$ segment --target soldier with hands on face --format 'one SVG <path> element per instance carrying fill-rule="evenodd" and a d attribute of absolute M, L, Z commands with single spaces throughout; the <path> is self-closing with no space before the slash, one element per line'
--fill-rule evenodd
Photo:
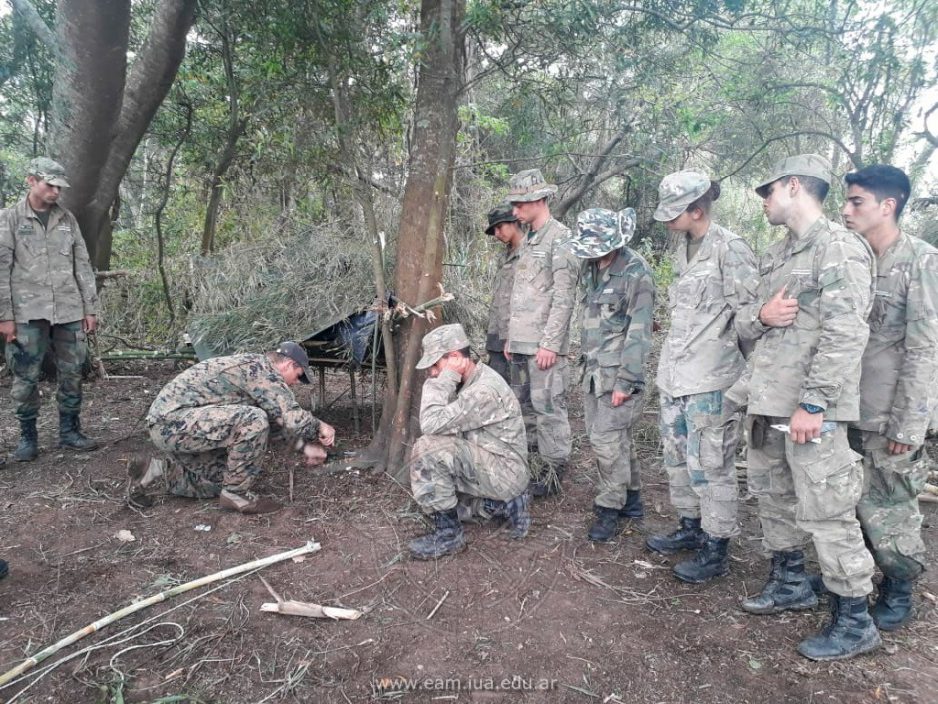
<path fill-rule="evenodd" d="M 843 212 L 845 226 L 866 238 L 877 258 L 877 274 L 874 300 L 869 319 L 870 337 L 862 358 L 859 420 L 850 423 L 850 446 L 863 456 L 864 482 L 857 513 L 873 558 L 884 575 L 871 614 L 879 629 L 891 632 L 911 618 L 914 581 L 924 572 L 927 552 L 921 536 L 922 515 L 917 498 L 927 480 L 929 468 L 923 445 L 935 399 L 935 384 L 938 362 L 938 249 L 902 231 L 897 223 L 911 192 L 910 180 L 900 169 L 885 165 L 872 165 L 846 175 L 847 194 Z"/>
<path fill-rule="evenodd" d="M 679 528 L 668 535 L 651 535 L 646 542 L 647 548 L 666 555 L 687 549 L 695 552 L 691 558 L 674 565 L 674 574 L 684 582 L 701 583 L 725 574 L 729 569 L 727 552 L 730 538 L 738 534 L 738 495 L 735 454 L 739 433 L 739 418 L 730 411 L 724 393 L 744 372 L 745 364 L 736 312 L 754 300 L 758 281 L 753 251 L 742 238 L 712 221 L 710 214 L 713 202 L 719 197 L 721 187 L 697 171 L 680 171 L 664 177 L 659 188 L 659 203 L 653 217 L 678 236 L 674 256 L 674 280 L 669 288 L 670 329 L 662 347 L 657 376 L 664 464 L 668 474 L 671 501 L 678 514 Z"/>
<path fill-rule="evenodd" d="M 631 434 L 644 406 L 645 379 L 644 364 L 651 345 L 654 311 L 655 288 L 651 270 L 646 261 L 627 245 L 635 231 L 637 215 L 631 207 L 619 212 L 594 207 L 578 214 L 575 236 L 567 244 L 575 256 L 587 261 L 582 276 L 581 323 L 582 386 L 586 428 L 597 461 L 599 490 L 593 504 L 594 522 L 588 533 L 589 540 L 604 542 L 611 540 L 618 532 L 620 518 L 641 519 L 644 513 L 641 497 L 640 465 Z"/>

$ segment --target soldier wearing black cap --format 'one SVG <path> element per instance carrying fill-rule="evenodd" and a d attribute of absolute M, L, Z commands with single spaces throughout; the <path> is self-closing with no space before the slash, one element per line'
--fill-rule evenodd
<path fill-rule="evenodd" d="M 525 234 L 509 203 L 503 203 L 488 213 L 488 225 L 485 232 L 505 245 L 495 279 L 487 329 L 486 348 L 488 355 L 488 365 L 510 384 L 510 371 L 509 362 L 504 354 L 505 345 L 508 338 L 508 329 L 511 311 L 511 297 L 516 266 Z"/>

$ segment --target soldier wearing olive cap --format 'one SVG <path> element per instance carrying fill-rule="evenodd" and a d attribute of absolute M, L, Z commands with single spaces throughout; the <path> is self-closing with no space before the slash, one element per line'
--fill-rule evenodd
<path fill-rule="evenodd" d="M 735 313 L 755 299 L 757 278 L 754 255 L 745 240 L 710 220 L 711 204 L 719 197 L 720 186 L 697 171 L 682 171 L 667 175 L 659 186 L 659 203 L 653 217 L 675 234 L 673 255 L 674 280 L 669 288 L 670 329 L 662 347 L 657 374 L 660 408 L 659 417 L 664 466 L 668 474 L 671 500 L 679 518 L 679 529 L 669 534 L 652 535 L 645 541 L 648 548 L 664 555 L 692 549 L 694 556 L 674 566 L 676 577 L 697 584 L 727 573 L 729 539 L 737 533 L 738 496 L 735 454 L 739 430 L 739 417 L 725 414 L 723 393 L 746 369 Z"/>
<path fill-rule="evenodd" d="M 530 527 L 526 438 L 520 406 L 506 381 L 485 364 L 473 361 L 469 341 L 461 325 L 451 324 L 438 327 L 425 335 L 422 342 L 423 355 L 416 366 L 429 372 L 423 387 L 419 419 L 422 435 L 414 444 L 410 461 L 411 486 L 415 501 L 433 519 L 434 531 L 411 541 L 408 548 L 416 559 L 435 559 L 461 550 L 466 543 L 457 507 L 461 498 L 476 499 L 482 517 L 505 517 L 510 525 L 510 538 L 523 538 Z"/>
<path fill-rule="evenodd" d="M 513 213 L 511 204 L 502 204 L 488 212 L 488 225 L 485 231 L 487 235 L 492 236 L 506 247 L 499 257 L 499 266 L 495 279 L 487 329 L 486 348 L 488 355 L 488 365 L 510 383 L 510 368 L 505 353 L 510 317 L 511 295 L 516 267 L 525 235 L 517 218 Z"/>
<path fill-rule="evenodd" d="M 875 259 L 866 240 L 823 217 L 822 204 L 831 183 L 830 163 L 822 157 L 810 154 L 782 159 L 757 189 L 770 224 L 787 226 L 787 234 L 760 258 L 760 281 L 756 302 L 737 313 L 738 321 L 757 341 L 749 362 L 751 373 L 745 389 L 733 387 L 726 394 L 748 404 L 748 488 L 758 499 L 764 546 L 772 555 L 772 572 L 760 595 L 743 601 L 742 608 L 750 613 L 763 614 L 811 608 L 818 602 L 805 569 L 803 545 L 812 540 L 834 611 L 830 623 L 816 635 L 802 641 L 797 648 L 802 655 L 813 660 L 845 659 L 878 647 L 881 639 L 868 611 L 867 596 L 872 590 L 873 559 L 865 546 L 856 511 L 862 488 L 862 467 L 848 444 L 847 423 L 859 419 L 859 388 L 861 360 L 869 333 L 867 321 L 872 302 Z"/>
<path fill-rule="evenodd" d="M 566 402 L 567 355 L 569 346 L 569 328 L 575 300 L 580 264 L 568 249 L 560 245 L 570 234 L 570 230 L 551 217 L 548 199 L 557 191 L 556 186 L 547 183 L 539 170 L 530 168 L 511 177 L 508 199 L 518 220 L 530 228 L 520 252 L 511 293 L 511 309 L 506 355 L 511 360 L 512 386 L 521 403 L 529 435 L 535 436 L 539 455 L 551 471 L 536 477 L 531 491 L 536 497 L 556 492 L 560 487 L 552 478 L 559 479 L 564 472 L 572 447 Z"/>
<path fill-rule="evenodd" d="M 644 364 L 651 345 L 654 310 L 655 287 L 650 267 L 638 253 L 626 246 L 635 232 L 636 214 L 631 207 L 619 212 L 596 208 L 581 212 L 577 218 L 576 233 L 567 245 L 576 257 L 586 260 L 581 287 L 581 349 L 583 365 L 582 385 L 586 426 L 598 467 L 598 493 L 594 500 L 594 522 L 588 533 L 589 540 L 608 542 L 619 532 L 619 518 L 642 518 L 644 514 L 640 493 L 640 466 L 631 435 L 633 425 L 640 417 L 644 403 L 645 379 Z"/>
<path fill-rule="evenodd" d="M 98 300 L 93 272 L 85 244 L 75 217 L 57 203 L 62 189 L 69 186 L 63 167 L 52 159 L 40 157 L 29 162 L 27 180 L 29 192 L 23 200 L 0 214 L 0 331 L 6 342 L 6 361 L 14 376 L 11 392 L 21 432 L 20 442 L 13 456 L 16 461 L 32 461 L 38 454 L 37 418 L 40 407 L 38 383 L 42 360 L 48 347 L 52 345 L 58 378 L 59 446 L 80 450 L 93 450 L 98 444 L 81 433 L 79 418 L 82 403 L 81 369 L 87 353 L 85 336 L 96 329 Z"/>

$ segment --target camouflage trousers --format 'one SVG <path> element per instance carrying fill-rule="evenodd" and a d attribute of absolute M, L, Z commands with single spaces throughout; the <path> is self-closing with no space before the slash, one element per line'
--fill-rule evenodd
<path fill-rule="evenodd" d="M 549 464 L 560 465 L 566 462 L 572 450 L 572 438 L 566 405 L 567 359 L 563 356 L 558 356 L 554 365 L 546 370 L 540 370 L 535 363 L 535 356 L 513 353 L 511 357 L 511 386 L 521 406 L 529 444 L 536 436 L 538 453 Z"/>
<path fill-rule="evenodd" d="M 631 437 L 633 424 L 640 418 L 644 402 L 644 394 L 635 394 L 618 407 L 612 407 L 610 392 L 597 396 L 593 391 L 584 395 L 584 405 L 585 423 L 591 446 L 596 457 L 598 472 L 598 491 L 594 501 L 595 505 L 608 508 L 621 509 L 625 504 L 628 490 L 641 490 L 640 463 Z"/>
<path fill-rule="evenodd" d="M 663 445 L 663 463 L 668 475 L 671 502 L 680 517 L 701 519 L 702 529 L 714 537 L 726 538 L 738 535 L 738 488 L 735 464 L 735 456 L 739 435 L 739 422 L 734 420 L 724 424 L 722 420 L 722 390 L 672 398 L 662 392 L 659 397 L 660 411 L 659 417 L 661 438 Z"/>
<path fill-rule="evenodd" d="M 38 384 L 42 361 L 51 342 L 53 351 L 58 381 L 57 398 L 58 409 L 61 413 L 78 415 L 82 400 L 81 369 L 87 355 L 86 338 L 81 321 L 53 325 L 47 320 L 33 320 L 26 323 L 16 323 L 16 341 L 6 344 L 5 353 L 7 364 L 14 376 L 11 392 L 17 418 L 21 421 L 37 419 L 40 407 Z"/>
<path fill-rule="evenodd" d="M 150 427 L 150 438 L 156 448 L 168 455 L 167 486 L 168 493 L 191 498 L 214 498 L 224 489 L 239 493 L 248 490 L 261 471 L 260 462 L 266 449 L 269 427 L 267 415 L 261 408 L 244 405 L 223 405 L 187 409 L 174 412 Z"/>
<path fill-rule="evenodd" d="M 528 485 L 527 467 L 523 457 L 514 462 L 508 461 L 505 457 L 494 455 L 459 437 L 444 435 L 424 435 L 417 439 L 413 447 L 410 462 L 410 476 L 412 492 L 415 500 L 426 513 L 448 511 L 457 505 L 457 494 L 508 501 L 522 493 Z"/>
<path fill-rule="evenodd" d="M 504 354 L 503 350 L 495 350 L 487 349 L 488 358 L 487 365 L 499 374 L 506 382 L 511 383 L 510 363 Z"/>
<path fill-rule="evenodd" d="M 928 476 L 928 457 L 922 447 L 899 456 L 888 453 L 888 438 L 878 433 L 850 429 L 850 446 L 863 455 L 863 490 L 857 509 L 857 515 L 875 562 L 885 575 L 897 579 L 915 579 L 925 570 L 926 552 L 921 530 L 923 519 L 917 497 L 924 487 Z"/>
<path fill-rule="evenodd" d="M 788 551 L 799 548 L 813 540 L 825 585 L 833 593 L 847 597 L 860 597 L 872 592 L 873 559 L 865 545 L 856 510 L 862 488 L 862 467 L 848 443 L 846 423 L 837 422 L 834 430 L 822 435 L 820 443 L 794 444 L 788 434 L 771 428 L 772 424 L 789 424 L 789 418 L 747 416 L 748 447 L 748 484 L 750 492 L 758 498 L 758 511 L 763 533 L 763 546 L 768 551 Z"/>

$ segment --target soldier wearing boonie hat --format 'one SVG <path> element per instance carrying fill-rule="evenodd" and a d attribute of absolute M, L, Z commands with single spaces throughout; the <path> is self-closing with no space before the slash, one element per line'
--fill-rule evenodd
<path fill-rule="evenodd" d="M 517 173 L 510 179 L 508 199 L 518 220 L 530 228 L 519 254 L 511 295 L 506 354 L 511 363 L 512 386 L 521 403 L 529 436 L 545 466 L 531 468 L 535 474 L 532 492 L 536 497 L 556 493 L 571 451 L 572 443 L 566 405 L 566 374 L 570 319 L 572 315 L 579 264 L 569 249 L 560 245 L 569 235 L 569 230 L 551 217 L 548 200 L 556 193 L 556 186 L 547 183 L 538 168 Z"/>
<path fill-rule="evenodd" d="M 760 279 L 756 302 L 737 316 L 737 325 L 748 327 L 756 341 L 745 389 L 731 388 L 726 394 L 748 403 L 748 488 L 758 498 L 764 548 L 772 554 L 772 572 L 761 593 L 741 603 L 749 613 L 763 614 L 810 608 L 818 602 L 805 569 L 804 543 L 813 541 L 824 583 L 836 607 L 827 626 L 798 645 L 799 654 L 813 660 L 845 659 L 877 648 L 881 641 L 867 604 L 875 564 L 864 542 L 856 511 L 862 488 L 862 468 L 847 441 L 847 423 L 858 420 L 861 360 L 868 338 L 867 318 L 871 308 L 875 263 L 872 251 L 863 238 L 824 217 L 822 204 L 830 185 L 830 163 L 820 155 L 806 154 L 781 159 L 757 187 L 769 224 L 787 226 L 786 236 L 769 247 L 760 260 Z"/>
<path fill-rule="evenodd" d="M 48 157 L 38 157 L 30 161 L 27 170 L 28 193 L 23 200 L 0 213 L 0 333 L 5 339 L 7 364 L 14 377 L 11 392 L 20 429 L 20 440 L 12 458 L 17 461 L 31 461 L 39 454 L 37 419 L 41 406 L 38 383 L 42 360 L 51 343 L 57 371 L 58 391 L 56 396 L 59 414 L 59 446 L 83 451 L 95 449 L 98 443 L 81 433 L 79 417 L 82 401 L 82 365 L 87 355 L 86 334 L 95 331 L 98 301 L 94 276 L 85 243 L 74 215 L 58 204 L 61 189 L 69 186 L 63 166 Z"/>
<path fill-rule="evenodd" d="M 487 216 L 488 224 L 485 232 L 503 244 L 505 248 L 499 256 L 499 265 L 495 279 L 487 329 L 486 348 L 488 355 L 488 365 L 510 383 L 510 365 L 504 353 L 509 330 L 511 295 L 516 267 L 525 235 L 510 203 L 503 203 L 490 211 Z"/>
<path fill-rule="evenodd" d="M 506 381 L 489 367 L 472 359 L 468 337 L 460 324 L 441 325 L 425 335 L 422 342 L 422 355 L 416 366 L 429 371 L 422 390 L 420 417 L 421 435 L 414 444 L 410 461 L 411 487 L 415 501 L 433 519 L 434 531 L 409 542 L 410 553 L 417 559 L 434 559 L 457 552 L 465 546 L 465 539 L 457 506 L 462 499 L 480 504 L 480 513 L 486 517 L 505 517 L 510 525 L 510 538 L 523 538 L 530 527 L 526 438 L 520 406 Z"/>
<path fill-rule="evenodd" d="M 735 458 L 739 424 L 739 417 L 724 412 L 724 392 L 745 370 L 745 361 L 735 323 L 737 312 L 754 300 L 758 276 L 753 253 L 745 240 L 710 220 L 711 203 L 719 197 L 720 187 L 699 171 L 687 170 L 669 174 L 662 179 L 654 219 L 665 223 L 673 238 L 672 266 L 675 277 L 668 290 L 671 325 L 662 347 L 657 376 L 660 433 L 663 446 L 663 463 L 668 475 L 671 502 L 678 515 L 679 527 L 669 534 L 653 534 L 646 541 L 647 548 L 666 555 L 685 550 L 695 551 L 691 558 L 674 565 L 674 574 L 681 580 L 698 584 L 727 573 L 729 566 L 727 551 L 731 537 L 738 534 L 738 497 Z"/>
<path fill-rule="evenodd" d="M 640 255 L 626 246 L 633 236 L 636 225 L 636 212 L 631 208 L 618 212 L 594 207 L 578 214 L 575 234 L 566 244 L 578 258 L 586 260 L 581 284 L 581 348 L 583 368 L 582 384 L 586 429 L 597 461 L 598 491 L 593 504 L 594 522 L 587 535 L 592 541 L 610 541 L 619 532 L 619 518 L 642 518 L 644 514 L 641 498 L 640 464 L 631 435 L 632 426 L 640 417 L 644 402 L 644 365 L 652 340 L 655 288 L 651 269 Z"/>

